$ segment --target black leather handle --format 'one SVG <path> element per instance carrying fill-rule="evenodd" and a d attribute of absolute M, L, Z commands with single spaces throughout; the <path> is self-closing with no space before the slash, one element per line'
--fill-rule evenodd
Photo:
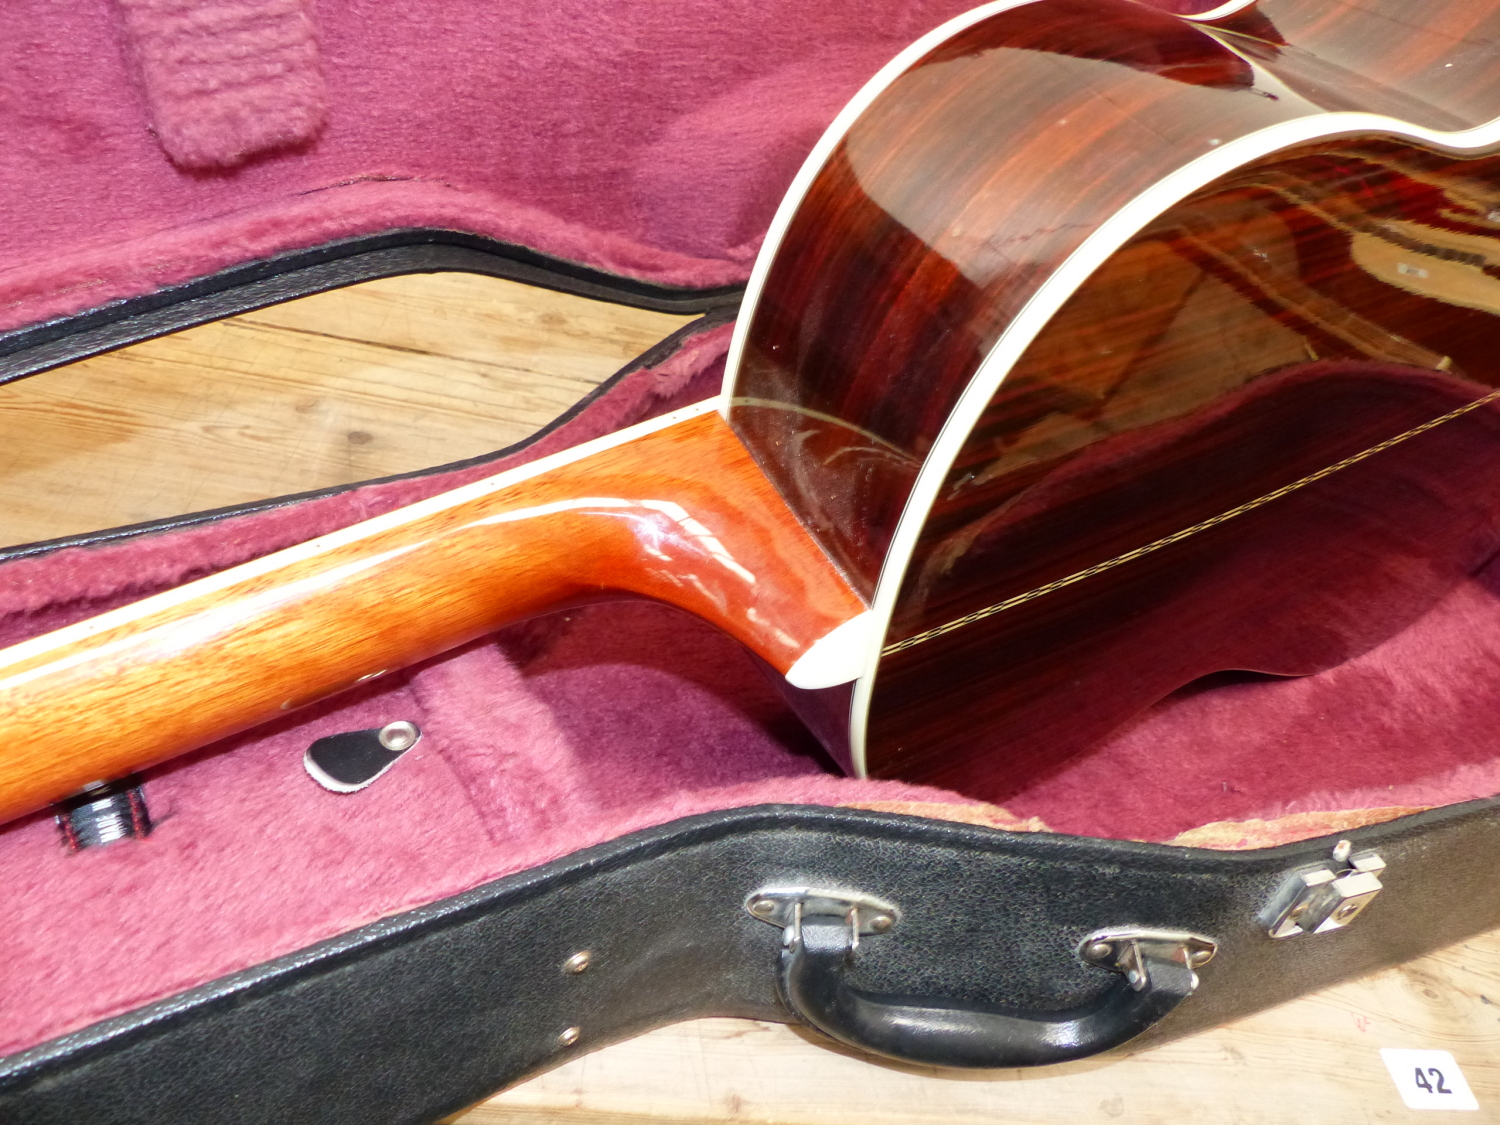
<path fill-rule="evenodd" d="M 1133 980 L 1121 970 L 1118 983 L 1095 1002 L 1072 1010 L 1034 1015 L 962 1005 L 942 999 L 870 994 L 853 987 L 845 980 L 854 947 L 848 920 L 827 916 L 806 918 L 787 930 L 787 942 L 782 953 L 780 983 L 784 1000 L 801 1019 L 834 1038 L 862 1050 L 909 1063 L 949 1067 L 1006 1068 L 1036 1066 L 1086 1057 L 1125 1043 L 1162 1018 L 1195 990 L 1197 977 L 1189 963 L 1193 955 L 1178 943 L 1143 940 L 1134 942 Z"/>

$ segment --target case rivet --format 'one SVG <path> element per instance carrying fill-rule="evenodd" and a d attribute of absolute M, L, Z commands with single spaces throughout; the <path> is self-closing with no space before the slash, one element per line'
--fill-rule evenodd
<path fill-rule="evenodd" d="M 400 753 L 412 747 L 418 741 L 421 732 L 416 725 L 408 721 L 396 721 L 386 725 L 379 731 L 378 740 L 384 748 L 394 753 Z"/>
<path fill-rule="evenodd" d="M 1094 961 L 1102 961 L 1109 957 L 1113 952 L 1112 948 L 1107 942 L 1096 942 L 1089 946 L 1086 953 L 1088 959 Z"/>
<path fill-rule="evenodd" d="M 838 918 L 851 929 L 853 947 L 858 947 L 858 936 L 886 934 L 900 923 L 901 909 L 889 902 L 857 891 L 770 887 L 747 895 L 742 906 L 752 917 L 786 929 L 790 941 L 799 932 L 802 918 Z"/>
<path fill-rule="evenodd" d="M 557 1040 L 560 1046 L 565 1047 L 569 1047 L 577 1043 L 581 1035 L 581 1028 L 574 1026 L 566 1029 L 558 1035 Z"/>
<path fill-rule="evenodd" d="M 584 950 L 575 953 L 566 959 L 563 965 L 564 972 L 572 974 L 583 973 L 590 965 L 592 956 L 590 951 Z"/>

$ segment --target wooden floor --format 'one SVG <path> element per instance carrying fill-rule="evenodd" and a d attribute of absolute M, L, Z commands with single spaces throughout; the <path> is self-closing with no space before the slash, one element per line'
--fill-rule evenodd
<path fill-rule="evenodd" d="M 693 318 L 629 309 L 481 276 L 449 273 L 400 276 L 305 298 L 171 335 L 0 386 L 0 547 L 369 479 L 486 453 L 511 444 L 553 419 L 630 359 Z"/>
<path fill-rule="evenodd" d="M 437 274 L 382 281 L 253 313 L 0 388 L 0 542 L 20 542 L 412 469 L 487 451 L 526 435 L 685 319 L 622 309 L 483 278 Z M 1384 972 L 1152 1051 L 1028 1072 L 944 1074 L 870 1062 L 781 1025 L 732 1020 L 693 1021 L 590 1053 L 586 1033 L 575 1058 L 455 1118 L 469 1125 L 626 1125 L 633 1122 L 707 1123 L 1023 1125 L 1302 1125 L 1419 1120 L 1424 1111 L 1406 1109 L 1379 1057 L 1381 1047 L 1447 1049 L 1462 1068 L 1481 1105 L 1467 1120 L 1500 1122 L 1500 936 L 1498 932 Z"/>

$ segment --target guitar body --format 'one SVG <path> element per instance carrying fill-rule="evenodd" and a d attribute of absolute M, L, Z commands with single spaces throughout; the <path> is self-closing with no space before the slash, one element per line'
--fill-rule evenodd
<path fill-rule="evenodd" d="M 1298 676 L 1339 664 L 1406 626 L 1500 549 L 1500 533 L 1481 499 L 1500 485 L 1500 410 L 1487 397 L 1500 382 L 1500 12 L 1480 0 L 1424 8 L 1418 30 L 1400 22 L 1409 5 L 1274 0 L 1219 8 L 1195 22 L 1120 0 L 1042 0 L 989 5 L 934 32 L 877 76 L 815 149 L 778 216 L 752 281 L 726 384 L 730 423 L 856 590 L 870 599 L 878 632 L 848 704 L 846 759 L 857 772 L 929 782 L 1000 801 L 1188 683 L 1225 669 Z"/>
<path fill-rule="evenodd" d="M 12 646 L 0 653 L 0 821 L 226 737 L 531 616 L 592 601 L 644 596 L 693 612 L 733 636 L 784 677 L 806 721 L 851 773 L 930 783 L 1001 802 L 1194 681 L 1225 671 L 1302 676 L 1345 662 L 1407 626 L 1500 550 L 1488 498 L 1500 483 L 1500 11 L 1491 0 L 1449 0 L 1408 28 L 1406 0 L 1261 0 L 1180 16 L 1125 0 L 999 0 L 940 27 L 891 61 L 837 118 L 794 181 L 753 271 L 720 397 Z"/>

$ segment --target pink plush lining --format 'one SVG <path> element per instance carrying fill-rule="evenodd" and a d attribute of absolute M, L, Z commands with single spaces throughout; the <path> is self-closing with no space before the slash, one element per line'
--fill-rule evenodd
<path fill-rule="evenodd" d="M 861 84 L 913 38 L 969 6 L 966 0 L 883 0 L 854 4 L 808 4 L 795 0 L 713 5 L 694 0 L 609 5 L 583 0 L 207 0 L 7 0 L 0 53 L 0 228 L 7 232 L 0 268 L 0 330 L 23 326 L 185 281 L 274 253 L 407 226 L 449 228 L 517 242 L 556 256 L 663 284 L 703 287 L 743 280 L 776 203 L 814 139 Z"/>
<path fill-rule="evenodd" d="M 1500 576 L 1495 568 L 1458 588 L 1414 625 L 1356 660 L 1306 679 L 1191 684 L 1101 746 L 1016 796 L 1008 814 L 937 789 L 836 777 L 828 760 L 743 651 L 708 627 L 671 609 L 644 603 L 612 603 L 537 620 L 148 773 L 145 793 L 159 824 L 151 838 L 69 856 L 46 815 L 0 828 L 0 878 L 10 889 L 0 931 L 7 972 L 0 976 L 0 1053 L 7 1053 L 352 928 L 643 827 L 710 810 L 772 802 L 860 805 L 1016 828 L 1165 841 L 1200 824 L 1369 807 L 1389 811 L 1453 802 L 1500 791 L 1489 725 L 1500 704 Z M 0 639 L 7 643 L 497 470 L 496 463 L 418 480 L 394 482 L 175 533 L 15 562 L 0 569 Z M 656 368 L 634 372 L 558 430 L 503 464 L 514 464 L 710 394 L 721 374 L 728 327 L 702 332 Z M 313 738 L 398 720 L 416 720 L 426 737 L 369 790 L 340 797 L 316 787 L 302 769 L 301 756 Z M 1197 843 L 1252 846 L 1344 828 L 1348 817 L 1304 816 L 1278 826 L 1233 825 Z"/>

